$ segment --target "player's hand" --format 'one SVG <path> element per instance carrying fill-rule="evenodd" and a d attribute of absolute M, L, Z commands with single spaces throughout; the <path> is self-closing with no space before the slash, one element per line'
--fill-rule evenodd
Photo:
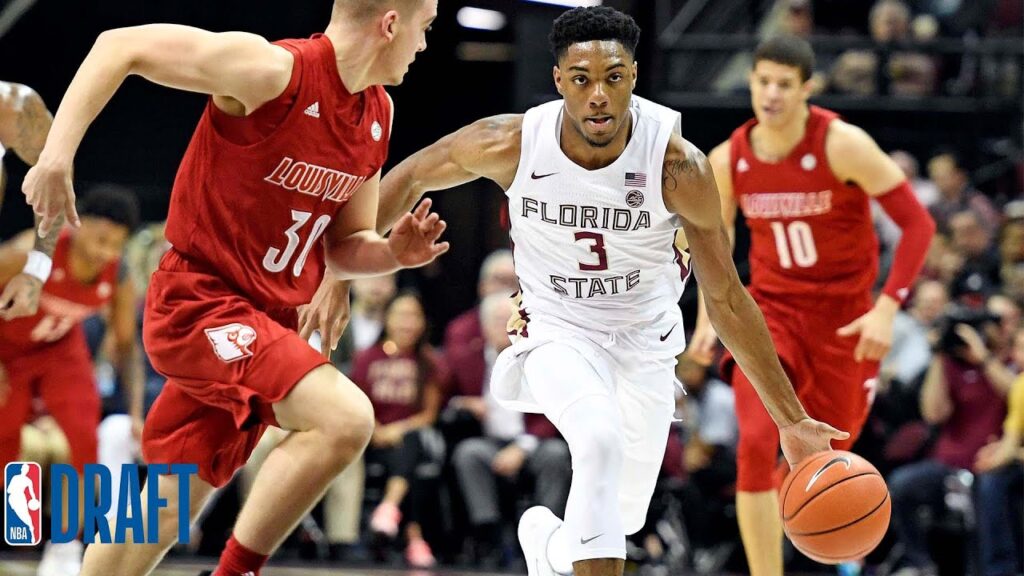
<path fill-rule="evenodd" d="M 43 282 L 36 277 L 26 274 L 18 274 L 9 281 L 0 294 L 0 319 L 11 320 L 15 318 L 34 315 L 38 309 L 39 300 Z"/>
<path fill-rule="evenodd" d="M 350 303 L 349 290 L 350 282 L 337 280 L 325 277 L 309 304 L 303 305 L 298 308 L 298 317 L 299 335 L 304 340 L 309 340 L 315 330 L 319 330 L 321 338 L 321 352 L 327 359 L 335 348 L 350 319 Z"/>
<path fill-rule="evenodd" d="M 405 214 L 394 226 L 388 238 L 390 251 L 401 265 L 407 268 L 412 268 L 426 265 L 442 254 L 449 250 L 449 242 L 436 243 L 446 228 L 446 223 L 435 213 L 429 212 L 432 203 L 430 199 L 424 199 L 413 212 Z"/>
<path fill-rule="evenodd" d="M 493 471 L 499 475 L 508 478 L 514 478 L 519 472 L 525 462 L 527 454 L 522 448 L 513 443 L 507 446 L 497 453 L 492 462 L 491 466 Z"/>
<path fill-rule="evenodd" d="M 827 424 L 812 419 L 808 417 L 790 425 L 779 427 L 781 447 L 786 458 L 792 468 L 806 458 L 820 452 L 831 450 L 831 440 L 844 440 L 850 437 L 849 433 L 838 430 Z"/>
<path fill-rule="evenodd" d="M 56 166 L 41 160 L 26 174 L 22 187 L 27 203 L 31 205 L 35 213 L 41 217 L 37 231 L 40 237 L 46 237 L 61 215 L 65 216 L 67 221 L 77 228 L 81 224 L 75 205 L 75 194 L 73 188 L 71 166 Z"/>
<path fill-rule="evenodd" d="M 6 405 L 11 390 L 7 372 L 2 363 L 0 363 L 0 408 Z"/>
<path fill-rule="evenodd" d="M 879 361 L 885 357 L 892 345 L 894 317 L 898 308 L 898 303 L 890 297 L 883 295 L 872 309 L 852 322 L 838 329 L 836 333 L 841 337 L 847 337 L 859 334 L 860 338 L 854 352 L 854 358 L 858 363 L 865 360 L 872 361 Z"/>
<path fill-rule="evenodd" d="M 703 366 L 708 366 L 713 363 L 719 340 L 717 333 L 712 325 L 709 323 L 699 323 L 690 339 L 685 353 L 697 364 Z"/>
<path fill-rule="evenodd" d="M 401 442 L 405 433 L 404 430 L 394 424 L 391 424 L 377 427 L 371 438 L 371 444 L 375 447 L 383 448 L 395 446 Z"/>

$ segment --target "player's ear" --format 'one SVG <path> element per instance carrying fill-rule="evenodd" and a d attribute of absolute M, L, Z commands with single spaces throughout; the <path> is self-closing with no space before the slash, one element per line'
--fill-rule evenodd
<path fill-rule="evenodd" d="M 562 75 L 559 67 L 556 64 L 553 68 L 553 79 L 557 90 L 560 95 L 564 96 L 562 84 Z"/>
<path fill-rule="evenodd" d="M 397 33 L 399 15 L 396 10 L 388 10 L 383 16 L 380 21 L 380 30 L 383 37 L 389 42 L 393 41 Z"/>
<path fill-rule="evenodd" d="M 632 87 L 635 91 L 636 87 L 638 78 L 638 64 L 635 60 L 632 65 Z"/>

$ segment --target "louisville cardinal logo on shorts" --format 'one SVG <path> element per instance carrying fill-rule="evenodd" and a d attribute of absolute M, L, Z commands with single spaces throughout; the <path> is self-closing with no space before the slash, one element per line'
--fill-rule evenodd
<path fill-rule="evenodd" d="M 224 362 L 232 362 L 254 355 L 248 348 L 256 339 L 257 335 L 255 330 L 249 326 L 237 323 L 233 323 L 228 325 L 204 330 L 212 345 L 217 356 Z"/>

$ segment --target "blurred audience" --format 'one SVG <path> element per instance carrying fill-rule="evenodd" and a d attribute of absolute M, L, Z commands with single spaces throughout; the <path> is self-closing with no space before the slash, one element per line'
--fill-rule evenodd
<path fill-rule="evenodd" d="M 427 341 L 428 332 L 423 304 L 418 295 L 406 291 L 398 294 L 385 308 L 384 329 L 376 344 L 355 357 L 352 380 L 362 388 L 373 404 L 377 425 L 364 456 L 368 475 L 372 468 L 382 468 L 385 485 L 383 499 L 371 515 L 370 530 L 388 539 L 396 538 L 405 518 L 406 560 L 414 567 L 426 568 L 435 564 L 435 558 L 423 535 L 422 522 L 436 505 L 436 497 L 423 489 L 421 466 L 439 462 L 443 456 L 444 447 L 440 437 L 431 427 L 436 421 L 447 380 L 447 371 Z"/>
<path fill-rule="evenodd" d="M 935 517 L 940 516 L 945 508 L 947 479 L 964 470 L 971 469 L 979 451 L 998 430 L 1006 414 L 1006 390 L 992 381 L 989 367 L 1001 362 L 989 354 L 982 336 L 969 324 L 976 324 L 984 334 L 995 326 L 981 315 L 971 311 L 962 311 L 950 317 L 936 346 L 936 352 L 921 390 L 920 407 L 923 420 L 939 429 L 937 442 L 928 458 L 896 469 L 888 479 L 893 506 L 893 527 L 905 548 L 904 567 L 898 576 L 937 575 L 937 569 L 929 551 L 926 526 L 921 523 L 919 510 L 926 509 Z M 983 513 L 993 504 L 979 497 L 976 507 Z"/>
<path fill-rule="evenodd" d="M 492 294 L 499 293 L 509 296 L 518 291 L 518 280 L 515 274 L 512 251 L 506 249 L 502 249 L 491 253 L 484 261 L 480 269 L 478 285 L 478 297 L 482 299 Z M 484 339 L 480 321 L 479 307 L 477 306 L 461 314 L 450 321 L 445 331 L 444 344 L 445 351 L 451 351 L 464 346 L 481 343 Z"/>
<path fill-rule="evenodd" d="M 998 228 L 1000 217 L 992 203 L 986 196 L 973 188 L 958 156 L 951 152 L 942 152 L 928 160 L 927 169 L 929 178 L 939 189 L 940 199 L 929 208 L 940 232 L 946 233 L 949 229 L 949 220 L 955 214 L 969 209 L 975 211 L 986 229 L 992 234 Z"/>
<path fill-rule="evenodd" d="M 449 403 L 450 408 L 467 411 L 479 424 L 482 434 L 464 440 L 454 447 L 453 462 L 461 492 L 465 500 L 476 546 L 475 555 L 479 564 L 492 567 L 502 563 L 502 533 L 517 519 L 502 513 L 500 497 L 499 487 L 519 490 L 532 483 L 531 503 L 546 506 L 559 516 L 563 515 L 571 479 L 571 469 L 568 447 L 555 428 L 543 415 L 518 413 L 500 406 L 489 392 L 489 375 L 499 353 L 510 345 L 506 329 L 508 318 L 518 310 L 513 300 L 501 292 L 485 297 L 478 308 L 484 335 L 483 344 L 455 349 L 448 356 L 454 396 Z"/>

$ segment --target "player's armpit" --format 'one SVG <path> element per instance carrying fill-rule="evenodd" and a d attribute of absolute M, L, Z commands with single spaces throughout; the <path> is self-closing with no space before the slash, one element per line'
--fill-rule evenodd
<path fill-rule="evenodd" d="M 384 234 L 404 214 L 411 210 L 425 192 L 448 189 L 484 177 L 496 182 L 504 188 L 510 186 L 517 170 L 520 150 L 522 115 L 501 115 L 479 120 L 447 136 L 407 158 L 389 172 L 382 181 L 376 230 Z"/>

